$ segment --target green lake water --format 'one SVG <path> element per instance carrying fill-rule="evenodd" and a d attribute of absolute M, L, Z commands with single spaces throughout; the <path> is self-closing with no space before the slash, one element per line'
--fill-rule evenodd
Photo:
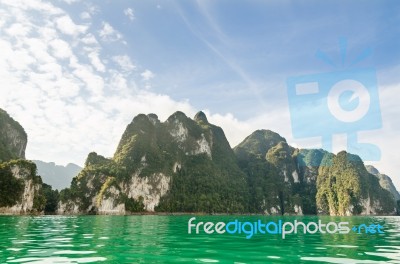
<path fill-rule="evenodd" d="M 0 217 L 0 263 L 400 263 L 400 217 L 285 217 L 247 216 L 197 216 L 194 223 L 211 221 L 215 223 L 222 221 L 227 223 L 236 219 L 243 222 L 272 221 L 301 221 L 305 223 L 312 222 L 349 222 L 350 227 L 362 224 L 381 224 L 384 234 L 369 234 L 354 232 L 347 234 L 307 234 L 301 233 L 288 235 L 284 240 L 280 234 L 256 234 L 248 240 L 245 234 L 205 234 L 203 230 L 198 234 L 188 234 L 188 221 L 192 216 L 185 215 L 177 216 L 152 216 L 43 216 L 39 217 L 5 216 Z"/>

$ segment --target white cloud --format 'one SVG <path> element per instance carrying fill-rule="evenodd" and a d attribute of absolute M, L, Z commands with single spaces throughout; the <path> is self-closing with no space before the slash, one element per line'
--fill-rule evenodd
<path fill-rule="evenodd" d="M 37 62 L 46 63 L 54 62 L 55 58 L 48 53 L 48 43 L 44 42 L 42 39 L 38 38 L 26 38 L 24 42 L 27 45 L 28 49 L 29 53 L 30 52 Z"/>
<path fill-rule="evenodd" d="M 31 30 L 31 29 L 32 28 L 27 25 L 15 23 L 16 24 L 13 24 L 8 28 L 4 31 L 9 35 L 14 36 L 24 36 L 28 34 Z"/>
<path fill-rule="evenodd" d="M 103 41 L 117 41 L 121 39 L 122 39 L 122 35 L 116 30 L 108 23 L 107 22 L 103 22 L 102 24 L 102 28 L 99 32 L 99 35 Z"/>
<path fill-rule="evenodd" d="M 134 12 L 132 8 L 128 8 L 123 11 L 126 16 L 132 21 L 135 19 Z"/>
<path fill-rule="evenodd" d="M 65 41 L 61 39 L 54 39 L 49 43 L 51 50 L 52 54 L 57 58 L 62 59 L 70 58 L 72 55 L 72 51 L 69 44 Z"/>
<path fill-rule="evenodd" d="M 85 86 L 86 90 L 90 92 L 93 97 L 92 99 L 98 101 L 99 97 L 103 96 L 104 80 L 101 76 L 96 74 L 92 72 L 91 68 L 86 65 L 75 65 L 75 69 L 76 68 L 73 72 L 73 74 L 85 83 Z"/>
<path fill-rule="evenodd" d="M 88 10 L 89 14 L 93 16 L 94 15 L 100 13 L 100 8 L 92 3 L 86 3 L 87 7 L 88 5 Z"/>
<path fill-rule="evenodd" d="M 98 51 L 94 51 L 88 54 L 88 58 L 89 58 L 92 65 L 97 71 L 101 72 L 105 72 L 105 67 L 100 58 L 99 55 Z"/>
<path fill-rule="evenodd" d="M 28 52 L 24 50 L 16 50 L 12 51 L 12 55 L 13 54 L 9 61 L 9 66 L 14 69 L 19 71 L 23 70 L 27 70 L 32 64 L 36 62 L 36 60 L 30 56 Z"/>
<path fill-rule="evenodd" d="M 86 12 L 82 12 L 80 15 L 80 18 L 83 19 L 90 19 L 91 17 L 90 13 L 85 11 Z"/>
<path fill-rule="evenodd" d="M 145 69 L 145 71 L 141 73 L 142 78 L 144 81 L 148 81 L 155 77 L 154 73 L 147 69 L 146 71 Z"/>
<path fill-rule="evenodd" d="M 80 0 L 63 0 L 65 3 L 70 4 L 76 3 L 82 1 Z"/>
<path fill-rule="evenodd" d="M 77 35 L 83 33 L 85 33 L 88 27 L 83 25 L 79 25 L 75 24 L 72 20 L 68 15 L 64 15 L 64 16 L 57 18 L 55 22 L 58 29 L 63 33 L 67 35 Z"/>
<path fill-rule="evenodd" d="M 120 73 L 116 71 L 112 73 L 111 79 L 109 85 L 111 90 L 116 91 L 125 92 L 129 92 L 129 88 L 127 79 Z"/>
<path fill-rule="evenodd" d="M 89 33 L 87 34 L 82 38 L 80 40 L 83 44 L 90 45 L 97 45 L 99 44 L 96 38 L 93 34 Z"/>
<path fill-rule="evenodd" d="M 2 0 L 1 3 L 6 6 L 11 8 L 15 8 L 13 11 L 15 14 L 20 12 L 18 11 L 27 11 L 25 10 L 38 11 L 43 12 L 49 15 L 58 15 L 64 13 L 60 8 L 56 7 L 50 3 L 46 3 L 41 1 L 42 0 Z M 19 18 L 18 21 L 20 21 Z"/>
<path fill-rule="evenodd" d="M 116 63 L 118 64 L 122 71 L 129 72 L 135 69 L 136 68 L 132 62 L 129 56 L 125 55 L 118 55 L 120 56 L 116 56 L 112 57 L 112 60 Z"/>

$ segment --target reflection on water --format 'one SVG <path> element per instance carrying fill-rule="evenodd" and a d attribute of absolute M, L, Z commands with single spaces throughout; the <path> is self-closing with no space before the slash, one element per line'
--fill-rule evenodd
<path fill-rule="evenodd" d="M 341 263 L 400 263 L 400 218 L 394 217 L 284 217 L 284 222 L 297 220 L 306 222 L 322 220 L 326 222 L 332 221 L 336 222 L 347 221 L 352 225 L 364 223 L 378 223 L 384 226 L 385 234 L 363 234 L 351 233 L 346 235 L 314 234 L 305 234 L 289 235 L 283 240 L 280 235 L 267 235 L 257 234 L 247 240 L 244 235 L 187 234 L 187 221 L 193 216 L 70 216 L 16 217 L 5 216 L 0 218 L 0 263 L 180 263 Z M 198 216 L 196 221 L 228 222 L 238 218 L 244 221 L 278 221 L 279 217 L 249 216 Z"/>

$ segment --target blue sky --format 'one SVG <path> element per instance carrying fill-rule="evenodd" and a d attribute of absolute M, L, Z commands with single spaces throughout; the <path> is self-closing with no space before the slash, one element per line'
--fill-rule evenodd
<path fill-rule="evenodd" d="M 399 4 L 379 1 L 311 1 L 141 1 L 104 1 L 99 7 L 102 16 L 96 19 L 98 24 L 105 20 L 122 33 L 128 44 L 126 48 L 131 56 L 157 74 L 157 78 L 152 83 L 153 91 L 169 95 L 173 98 L 179 100 L 188 98 L 195 107 L 221 113 L 233 113 L 240 118 L 248 118 L 254 115 L 254 110 L 262 111 L 264 104 L 277 105 L 286 98 L 277 89 L 285 89 L 284 82 L 288 76 L 310 73 L 323 70 L 330 71 L 331 67 L 315 57 L 316 50 L 326 51 L 333 59 L 339 60 L 338 39 L 345 36 L 349 43 L 348 60 L 353 58 L 366 48 L 372 48 L 375 52 L 363 64 L 382 70 L 396 66 L 400 58 L 399 45 Z M 133 10 L 134 20 L 130 21 L 120 15 L 127 7 Z M 82 6 L 76 7 L 68 6 L 72 12 L 82 11 Z M 121 46 L 108 47 L 110 52 L 120 51 Z M 385 79 L 384 82 L 393 82 Z"/>
<path fill-rule="evenodd" d="M 286 80 L 294 76 L 347 70 L 355 59 L 367 48 L 373 53 L 352 67 L 376 69 L 383 123 L 381 129 L 358 135 L 360 139 L 378 145 L 382 152 L 382 160 L 374 163 L 381 171 L 391 175 L 400 187 L 400 180 L 395 177 L 400 168 L 396 163 L 400 156 L 391 149 L 400 143 L 398 117 L 400 42 L 400 1 L 188 1 L 93 1 L 71 0 L 46 1 L 34 0 L 3 0 L 0 4 L 0 79 L 2 83 L 0 94 L 0 107 L 6 110 L 25 127 L 29 136 L 27 155 L 29 159 L 39 159 L 64 164 L 72 162 L 82 165 L 88 153 L 94 151 L 111 157 L 126 126 L 136 114 L 155 112 L 162 121 L 175 111 L 180 110 L 192 117 L 198 110 L 204 110 L 214 124 L 221 125 L 233 147 L 256 129 L 264 128 L 278 131 L 292 144 L 299 147 L 319 147 L 318 139 L 294 139 L 291 128 Z M 345 149 L 345 135 L 336 135 L 334 150 Z M 337 66 L 330 65 L 316 56 L 317 51 L 324 52 Z M 339 42 L 340 38 L 347 41 L 346 55 L 343 64 Z"/>

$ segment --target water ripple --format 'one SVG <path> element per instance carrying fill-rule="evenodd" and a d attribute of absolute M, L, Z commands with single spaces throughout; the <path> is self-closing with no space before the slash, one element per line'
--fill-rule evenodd
<path fill-rule="evenodd" d="M 41 217 L 0 217 L 0 263 L 121 263 L 282 263 L 400 263 L 400 218 L 390 217 L 366 218 L 327 218 L 331 221 L 348 221 L 356 224 L 362 222 L 381 223 L 385 228 L 385 234 L 381 235 L 350 234 L 346 235 L 315 234 L 309 235 L 302 234 L 292 235 L 283 240 L 279 235 L 257 235 L 247 240 L 244 235 L 187 234 L 187 222 L 191 216 L 77 216 L 70 217 L 60 216 L 43 216 Z M 256 216 L 198 216 L 203 221 L 229 221 L 236 218 L 247 219 L 258 219 L 264 217 Z M 319 217 L 303 217 L 303 221 L 318 221 Z M 285 217 L 290 221 L 298 218 Z M 279 218 L 269 217 L 268 220 Z"/>

